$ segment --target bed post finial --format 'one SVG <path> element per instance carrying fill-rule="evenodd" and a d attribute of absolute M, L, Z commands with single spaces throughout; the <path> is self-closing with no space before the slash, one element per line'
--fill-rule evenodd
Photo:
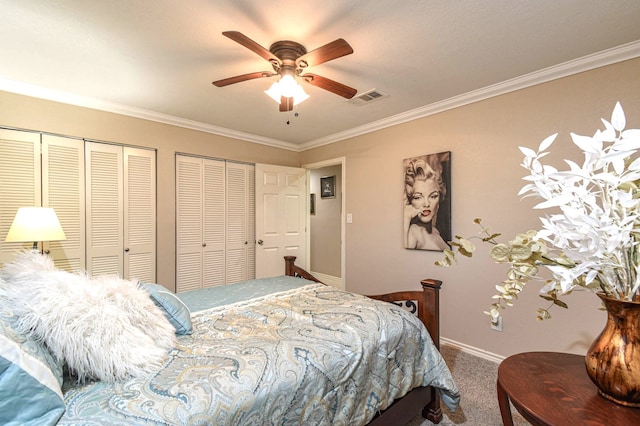
<path fill-rule="evenodd" d="M 290 255 L 284 256 L 285 262 L 285 275 L 295 277 L 303 278 L 315 282 L 322 283 L 321 281 L 305 270 L 295 265 L 296 256 Z"/>
<path fill-rule="evenodd" d="M 289 256 L 284 256 L 285 264 L 285 275 L 290 276 L 295 276 L 295 273 L 294 268 L 295 264 L 296 256 L 288 255 Z"/>
<path fill-rule="evenodd" d="M 442 281 L 431 279 L 425 279 L 420 281 L 423 288 L 424 302 L 425 309 L 423 312 L 424 317 L 429 325 L 427 327 L 433 341 L 437 348 L 440 349 L 440 328 L 439 317 L 440 319 L 439 310 L 439 292 L 442 285 Z"/>

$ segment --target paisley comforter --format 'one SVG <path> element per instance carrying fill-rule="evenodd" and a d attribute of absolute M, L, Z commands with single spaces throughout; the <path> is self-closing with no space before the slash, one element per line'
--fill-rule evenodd
<path fill-rule="evenodd" d="M 307 285 L 192 313 L 193 334 L 179 337 L 177 347 L 172 350 L 165 366 L 151 376 L 112 384 L 97 382 L 84 385 L 64 384 L 66 411 L 59 424 L 64 425 L 280 425 L 359 425 L 369 422 L 380 411 L 415 387 L 430 385 L 439 388 L 444 403 L 454 410 L 459 400 L 459 394 L 447 367 L 419 319 L 400 307 L 318 284 Z"/>

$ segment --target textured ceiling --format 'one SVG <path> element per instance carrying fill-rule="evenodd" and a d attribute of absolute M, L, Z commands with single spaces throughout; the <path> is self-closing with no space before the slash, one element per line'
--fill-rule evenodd
<path fill-rule="evenodd" d="M 2 19 L 0 26 L 0 89 L 157 120 L 292 149 L 309 147 L 392 123 L 460 98 L 533 74 L 554 75 L 549 69 L 572 73 L 571 63 L 578 61 L 581 65 L 640 56 L 640 2 L 636 0 L 599 1 L 595 0 L 502 0 L 482 1 L 378 0 L 360 1 L 338 0 L 311 1 L 199 0 L 180 1 L 170 0 L 57 0 L 0 0 Z M 338 96 L 302 82 L 310 98 L 290 112 L 280 113 L 277 104 L 263 93 L 275 79 L 257 79 L 217 89 L 211 81 L 255 71 L 272 70 L 266 60 L 220 34 L 228 30 L 237 30 L 267 48 L 277 40 L 295 40 L 311 50 L 342 37 L 352 45 L 355 53 L 320 65 L 309 71 L 356 88 L 360 94 L 375 88 L 390 95 L 386 98 L 360 107 Z M 596 54 L 597 61 L 583 61 Z"/>

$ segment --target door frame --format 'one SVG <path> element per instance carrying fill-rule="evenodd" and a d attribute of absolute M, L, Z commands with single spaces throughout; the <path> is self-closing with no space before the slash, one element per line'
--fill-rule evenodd
<path fill-rule="evenodd" d="M 342 289 L 346 288 L 345 282 L 346 274 L 346 230 L 345 226 L 346 222 L 346 157 L 335 158 L 312 163 L 304 164 L 300 167 L 307 169 L 307 201 L 310 197 L 310 170 L 318 169 L 330 166 L 341 165 L 341 227 L 341 273 Z M 311 254 L 310 241 L 311 237 L 310 226 L 310 212 L 307 207 L 306 220 L 306 226 L 308 230 L 306 240 L 307 261 L 304 268 L 310 272 L 311 260 Z"/>

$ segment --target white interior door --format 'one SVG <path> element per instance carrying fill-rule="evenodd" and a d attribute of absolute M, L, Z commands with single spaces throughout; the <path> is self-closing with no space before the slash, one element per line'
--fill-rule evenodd
<path fill-rule="evenodd" d="M 85 182 L 87 195 L 86 218 L 87 260 L 86 264 L 87 272 L 91 275 L 118 274 L 122 277 L 124 272 L 123 231 L 123 150 L 122 146 L 91 142 L 85 142 L 85 168 L 87 176 Z"/>
<path fill-rule="evenodd" d="M 43 134 L 42 139 L 42 206 L 54 208 L 66 236 L 66 240 L 42 243 L 45 250 L 55 262 L 57 268 L 71 271 L 86 270 L 85 227 L 85 193 L 84 140 Z"/>
<path fill-rule="evenodd" d="M 254 278 L 255 262 L 255 226 L 254 222 L 255 208 L 255 194 L 254 190 L 255 182 L 255 166 L 241 163 L 226 162 L 226 169 L 227 187 L 226 192 L 227 207 L 226 211 L 227 223 L 226 258 L 227 284 L 244 281 Z"/>
<path fill-rule="evenodd" d="M 123 199 L 124 207 L 124 277 L 152 283 L 156 282 L 156 154 L 154 150 L 124 147 L 123 151 L 124 165 L 124 195 Z"/>
<path fill-rule="evenodd" d="M 284 256 L 293 255 L 297 257 L 296 264 L 306 267 L 306 218 L 307 206 L 306 169 L 262 164 L 256 164 L 256 278 L 260 278 L 283 275 L 284 271 Z"/>
<path fill-rule="evenodd" d="M 40 155 L 40 133 L 0 129 L 0 264 L 11 261 L 18 251 L 32 247 L 33 242 L 4 242 L 19 207 L 41 206 L 41 178 Z"/>

